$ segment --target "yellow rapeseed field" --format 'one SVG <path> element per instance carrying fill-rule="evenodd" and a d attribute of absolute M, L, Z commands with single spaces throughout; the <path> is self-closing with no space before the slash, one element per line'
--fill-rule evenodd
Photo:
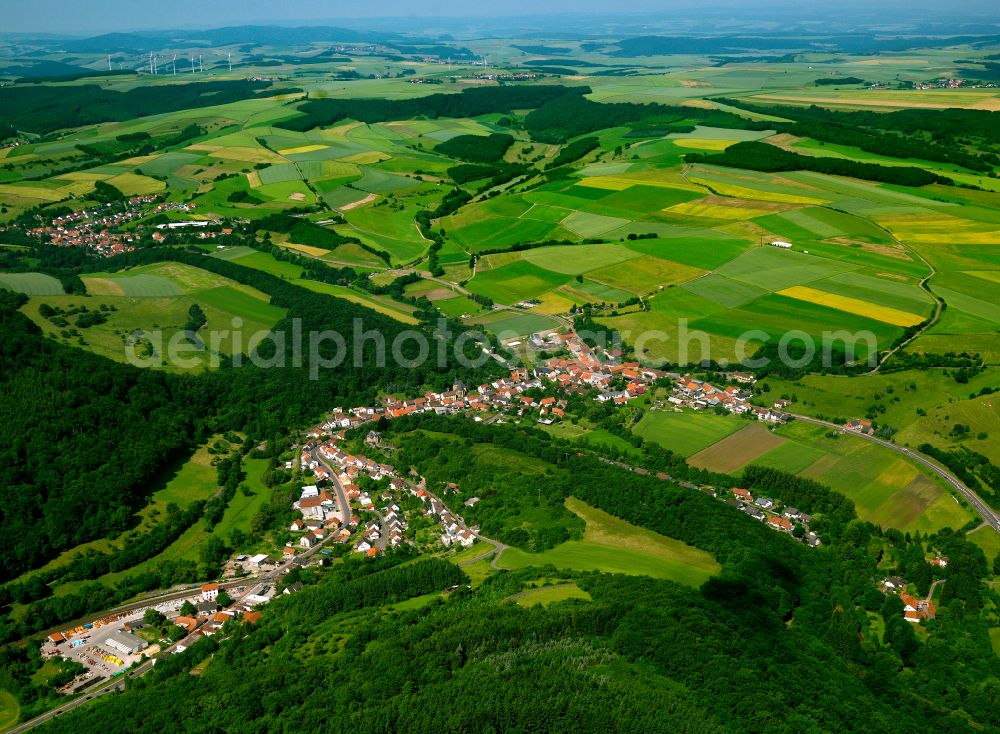
<path fill-rule="evenodd" d="M 727 220 L 745 220 L 772 213 L 766 210 L 737 206 L 727 206 L 712 204 L 703 204 L 696 201 L 679 204 L 662 210 L 667 213 Z"/>
<path fill-rule="evenodd" d="M 924 321 L 924 317 L 897 309 L 868 302 L 854 298 L 826 292 L 804 286 L 794 286 L 777 292 L 778 294 L 804 301 L 825 306 L 849 313 L 866 317 L 879 321 L 897 326 L 904 327 L 914 326 Z"/>
<path fill-rule="evenodd" d="M 284 156 L 305 153 L 326 149 L 328 146 L 317 144 L 312 145 L 307 145 L 280 150 L 279 149 L 279 154 Z"/>
<path fill-rule="evenodd" d="M 814 205 L 823 205 L 829 203 L 829 200 L 821 199 L 799 195 L 774 192 L 710 180 L 702 178 L 691 177 L 690 179 L 693 183 L 697 183 L 707 186 L 721 195 L 754 200 L 784 203 Z"/>
<path fill-rule="evenodd" d="M 673 139 L 673 142 L 679 147 L 691 149 L 714 151 L 722 151 L 738 141 L 712 139 L 690 138 Z"/>

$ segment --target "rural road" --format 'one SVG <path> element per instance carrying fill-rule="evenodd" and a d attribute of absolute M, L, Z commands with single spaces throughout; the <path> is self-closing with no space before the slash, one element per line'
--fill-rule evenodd
<path fill-rule="evenodd" d="M 795 419 L 814 424 L 823 426 L 865 439 L 901 454 L 919 463 L 929 469 L 944 480 L 964 497 L 975 509 L 987 524 L 1000 532 L 1000 515 L 987 505 L 978 494 L 967 486 L 947 470 L 929 458 L 918 452 L 892 443 L 876 437 L 848 430 L 844 426 L 818 419 L 800 415 L 792 414 Z"/>
<path fill-rule="evenodd" d="M 347 525 L 351 517 L 351 511 L 350 506 L 342 485 L 338 477 L 339 469 L 337 469 L 327 462 L 319 453 L 319 447 L 315 445 L 310 452 L 311 457 L 322 465 L 330 472 L 332 481 L 338 501 L 339 509 L 341 513 L 342 521 L 342 525 Z"/>
<path fill-rule="evenodd" d="M 945 583 L 945 579 L 939 579 L 932 582 L 925 600 L 928 602 L 931 602 L 936 587 L 940 585 Z"/>
<path fill-rule="evenodd" d="M 444 510 L 450 512 L 458 522 L 460 528 L 469 532 L 478 540 L 491 545 L 493 547 L 487 551 L 471 559 L 464 561 L 457 565 L 462 566 L 468 565 L 494 554 L 491 564 L 492 568 L 500 570 L 495 564 L 500 555 L 507 547 L 507 546 L 499 541 L 484 536 L 468 527 L 464 519 L 461 515 L 450 510 L 446 504 L 434 493 L 427 489 L 426 480 L 422 478 L 418 485 L 411 485 L 425 490 L 430 497 L 440 503 Z"/>
<path fill-rule="evenodd" d="M 96 686 L 89 691 L 71 700 L 32 719 L 5 731 L 4 734 L 20 734 L 38 726 L 101 695 L 124 689 L 126 679 L 140 677 L 152 668 L 156 658 L 151 658 L 133 669 Z M 279 563 L 273 570 L 263 574 L 241 577 L 230 582 L 220 583 L 220 587 L 226 589 L 242 586 L 246 586 L 246 591 L 237 601 L 249 594 L 250 590 L 260 583 L 272 582 L 289 569 L 292 561 Z M 151 606 L 167 601 L 198 596 L 201 592 L 197 586 L 185 590 L 153 597 L 96 615 L 93 619 L 105 617 L 109 615 Z M 330 534 L 319 543 L 298 556 L 298 560 L 307 558 L 320 551 L 327 542 L 334 536 Z M 190 638 L 186 637 L 173 643 L 162 651 L 157 657 L 168 654 L 170 649 Z M 68 625 L 63 625 L 55 629 L 65 629 Z"/>

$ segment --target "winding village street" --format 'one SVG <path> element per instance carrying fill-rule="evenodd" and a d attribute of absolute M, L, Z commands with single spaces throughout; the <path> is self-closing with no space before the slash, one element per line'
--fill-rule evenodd
<path fill-rule="evenodd" d="M 771 423 L 799 420 L 854 434 L 915 460 L 939 476 L 970 502 L 990 526 L 1000 529 L 1000 517 L 955 476 L 925 456 L 871 435 L 860 420 L 843 426 L 805 416 L 784 413 L 784 400 L 767 409 L 748 403 L 753 376 L 733 372 L 735 387 L 719 388 L 687 376 L 640 367 L 586 346 L 572 334 L 534 334 L 531 339 L 565 348 L 573 359 L 552 359 L 534 370 L 514 369 L 509 376 L 471 390 L 459 382 L 444 392 L 428 392 L 417 398 L 386 397 L 383 405 L 334 409 L 323 423 L 308 431 L 297 461 L 299 470 L 317 484 L 304 486 L 294 506 L 303 517 L 291 526 L 299 542 L 288 542 L 278 560 L 266 554 L 236 557 L 233 567 L 240 575 L 215 583 L 164 592 L 51 632 L 44 654 L 70 655 L 80 645 L 96 651 L 94 639 L 108 647 L 112 638 L 136 639 L 128 630 L 137 628 L 147 610 L 155 609 L 186 628 L 187 634 L 180 639 L 149 647 L 140 641 L 115 670 L 99 663 L 78 685 L 79 697 L 9 731 L 19 734 L 94 698 L 125 687 L 127 680 L 146 673 L 161 656 L 182 651 L 204 636 L 214 634 L 232 620 L 251 624 L 259 618 L 260 611 L 275 595 L 279 579 L 293 569 L 319 563 L 330 551 L 330 543 L 352 543 L 352 551 L 373 557 L 412 540 L 405 535 L 412 514 L 399 509 L 403 497 L 419 498 L 421 514 L 439 523 L 441 545 L 471 547 L 477 540 L 490 547 L 459 564 L 465 566 L 490 557 L 493 569 L 506 546 L 469 526 L 421 476 L 406 476 L 398 468 L 343 450 L 347 430 L 421 413 L 465 414 L 478 421 L 491 422 L 508 415 L 550 424 L 566 417 L 566 390 L 596 391 L 595 400 L 621 405 L 659 385 L 670 384 L 669 398 L 663 405 L 675 410 L 712 408 Z M 806 529 L 798 537 L 810 546 L 820 546 L 819 538 L 808 530 L 809 515 L 738 487 L 724 494 L 658 472 L 654 478 L 718 497 L 777 531 L 788 533 L 798 524 Z M 935 582 L 927 599 L 916 599 L 902 592 L 900 579 L 886 579 L 885 590 L 902 594 L 907 620 L 917 622 L 934 614 L 933 592 L 942 582 Z M 365 443 L 381 452 L 392 451 L 376 431 L 369 431 Z M 648 470 L 598 455 L 599 459 L 629 472 L 650 475 Z M 371 478 L 387 489 L 370 494 L 357 483 L 363 477 Z M 198 618 L 185 618 L 179 611 L 186 602 L 199 607 Z M 231 597 L 224 609 L 212 602 L 223 590 Z M 540 390 L 552 395 L 539 399 L 524 394 Z M 301 585 L 291 584 L 282 593 L 294 593 Z M 449 484 L 443 491 L 457 491 L 457 485 Z M 362 525 L 362 513 L 373 519 Z M 931 562 L 946 565 L 946 558 Z"/>

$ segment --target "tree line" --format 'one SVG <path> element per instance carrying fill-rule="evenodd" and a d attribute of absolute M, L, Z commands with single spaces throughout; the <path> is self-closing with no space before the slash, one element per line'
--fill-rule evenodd
<path fill-rule="evenodd" d="M 94 84 L 51 86 L 15 86 L 0 89 L 0 121 L 21 130 L 43 134 L 66 128 L 111 121 L 124 121 L 151 115 L 230 103 L 252 98 L 264 91 L 274 95 L 293 93 L 295 89 L 272 89 L 272 82 L 254 82 L 238 80 L 183 83 L 152 86 L 138 86 L 119 92 Z"/>
<path fill-rule="evenodd" d="M 418 98 L 394 100 L 381 98 L 361 99 L 309 99 L 298 106 L 299 116 L 276 123 L 277 127 L 302 132 L 321 126 L 328 126 L 345 119 L 352 119 L 367 123 L 372 123 L 412 119 L 420 117 L 437 118 L 467 118 L 492 113 L 504 113 L 516 109 L 533 109 L 567 91 L 566 87 L 556 86 L 504 85 L 496 87 L 471 88 L 456 94 L 434 94 Z"/>
<path fill-rule="evenodd" d="M 805 170 L 827 174 L 845 176 L 878 182 L 917 187 L 936 183 L 953 184 L 953 180 L 920 168 L 905 166 L 888 166 L 839 158 L 806 156 L 779 148 L 769 144 L 753 141 L 744 141 L 735 144 L 718 154 L 688 154 L 685 159 L 689 163 L 700 163 L 769 172 Z"/>

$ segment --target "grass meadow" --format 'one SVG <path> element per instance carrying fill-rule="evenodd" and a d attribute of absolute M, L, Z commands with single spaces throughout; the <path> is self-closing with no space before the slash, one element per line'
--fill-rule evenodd
<path fill-rule="evenodd" d="M 583 540 L 565 542 L 544 553 L 528 553 L 515 548 L 505 549 L 497 563 L 500 567 L 513 569 L 551 564 L 557 568 L 576 570 L 592 570 L 633 575 L 643 575 L 675 581 L 697 587 L 720 569 L 710 554 L 681 542 L 632 525 L 574 498 L 565 501 L 568 508 L 587 522 Z"/>

